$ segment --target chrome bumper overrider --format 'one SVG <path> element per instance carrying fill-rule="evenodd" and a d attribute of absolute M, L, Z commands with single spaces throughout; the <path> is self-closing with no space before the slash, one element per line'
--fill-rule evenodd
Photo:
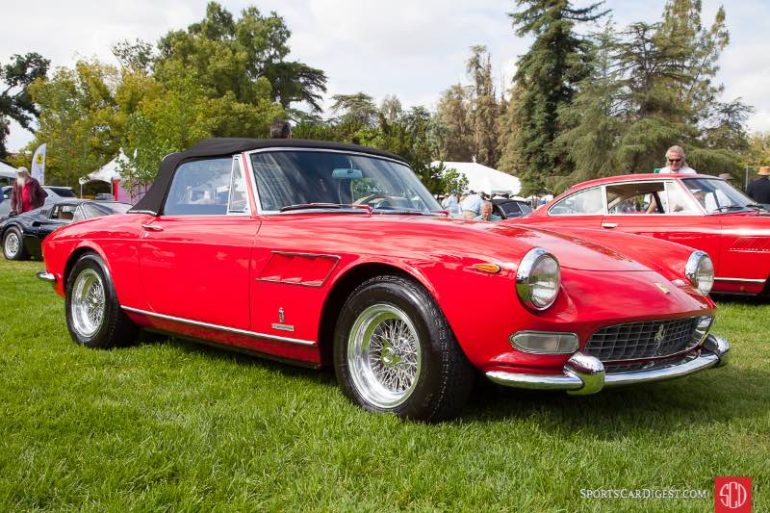
<path fill-rule="evenodd" d="M 38 272 L 37 274 L 36 272 L 36 277 L 41 280 L 51 283 L 55 283 L 56 279 L 54 274 L 46 272 Z"/>
<path fill-rule="evenodd" d="M 498 384 L 521 388 L 551 390 L 565 390 L 574 395 L 583 395 L 597 393 L 605 387 L 618 386 L 665 380 L 685 376 L 712 367 L 722 366 L 727 362 L 730 346 L 726 340 L 715 335 L 708 335 L 699 354 L 670 362 L 654 364 L 642 369 L 626 371 L 606 371 L 603 363 L 597 358 L 578 352 L 569 359 L 560 375 L 525 374 L 501 371 L 491 371 L 486 373 L 487 377 Z"/>

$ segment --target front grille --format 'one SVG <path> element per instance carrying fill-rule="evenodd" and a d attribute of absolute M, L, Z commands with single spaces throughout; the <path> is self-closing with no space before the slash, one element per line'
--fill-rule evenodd
<path fill-rule="evenodd" d="M 696 331 L 699 317 L 685 319 L 658 321 L 648 321 L 615 325 L 601 329 L 590 338 L 584 350 L 586 354 L 593 356 L 602 361 L 630 360 L 648 358 L 663 357 L 683 351 L 694 346 L 699 340 Z"/>

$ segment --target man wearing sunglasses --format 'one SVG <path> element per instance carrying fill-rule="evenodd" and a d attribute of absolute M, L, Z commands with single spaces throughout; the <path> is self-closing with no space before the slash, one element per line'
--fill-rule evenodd
<path fill-rule="evenodd" d="M 666 153 L 666 160 L 667 166 L 661 169 L 659 173 L 674 173 L 693 174 L 697 174 L 697 171 L 687 165 L 685 152 L 681 146 L 676 145 L 669 148 Z"/>

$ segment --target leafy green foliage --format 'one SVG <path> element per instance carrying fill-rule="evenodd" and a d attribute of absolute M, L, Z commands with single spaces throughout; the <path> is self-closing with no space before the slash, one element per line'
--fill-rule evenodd
<path fill-rule="evenodd" d="M 752 135 L 749 140 L 750 145 L 747 160 L 747 164 L 753 166 L 770 165 L 770 132 L 759 132 Z"/>
<path fill-rule="evenodd" d="M 23 128 L 31 130 L 31 122 L 38 117 L 39 112 L 29 93 L 29 87 L 35 80 L 46 76 L 50 61 L 33 52 L 22 55 L 12 55 L 10 64 L 0 65 L 0 83 L 5 85 L 0 91 L 0 158 L 6 158 L 7 150 L 5 146 L 5 140 L 9 133 L 10 120 L 14 120 Z"/>
<path fill-rule="evenodd" d="M 722 89 L 713 84 L 718 56 L 728 41 L 723 10 L 719 10 L 712 26 L 706 30 L 700 22 L 700 1 L 677 0 L 667 3 L 662 22 L 653 24 L 635 23 L 617 34 L 611 24 L 597 37 L 592 57 L 595 69 L 580 85 L 580 89 L 573 102 L 562 107 L 560 114 L 568 128 L 556 141 L 575 165 L 574 172 L 551 181 L 552 189 L 557 192 L 572 183 L 599 176 L 635 172 L 651 172 L 654 168 L 664 166 L 663 157 L 668 146 L 679 144 L 687 150 L 689 163 L 699 171 L 707 173 L 734 172 L 741 168 L 741 153 L 748 149 L 748 141 L 744 126 L 749 109 L 738 100 L 723 104 L 718 99 Z"/>
<path fill-rule="evenodd" d="M 113 158 L 119 151 L 121 130 L 125 118 L 119 109 L 113 92 L 120 75 L 115 68 L 95 62 L 79 61 L 74 70 L 60 67 L 49 80 L 38 79 L 30 85 L 29 92 L 34 102 L 40 106 L 39 126 L 32 147 L 43 142 L 48 143 L 47 168 L 46 174 L 48 183 L 77 187 L 79 178 L 97 169 Z"/>
<path fill-rule="evenodd" d="M 267 84 L 270 99 L 287 108 L 294 102 L 305 102 L 319 112 L 320 94 L 326 91 L 326 76 L 322 71 L 300 62 L 284 60 L 290 51 L 287 43 L 290 33 L 282 18 L 274 13 L 264 17 L 255 6 L 243 9 L 240 19 L 235 19 L 231 13 L 215 2 L 210 2 L 207 7 L 206 18 L 189 26 L 187 30 L 172 31 L 159 42 L 159 55 L 155 63 L 156 77 L 164 82 L 177 73 L 177 64 L 193 71 L 209 97 L 217 97 L 232 92 L 238 102 L 251 103 L 263 98 Z"/>

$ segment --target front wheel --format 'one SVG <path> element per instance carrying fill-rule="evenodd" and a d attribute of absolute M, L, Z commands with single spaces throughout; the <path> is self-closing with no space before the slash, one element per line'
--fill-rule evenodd
<path fill-rule="evenodd" d="M 3 238 L 3 252 L 6 259 L 11 260 L 26 260 L 28 255 L 24 247 L 22 234 L 20 229 L 15 226 L 13 226 L 7 230 Z"/>
<path fill-rule="evenodd" d="M 108 348 L 127 345 L 134 341 L 138 329 L 125 314 L 118 303 L 112 282 L 104 264 L 97 255 L 88 253 L 78 259 L 67 279 L 65 302 L 67 326 L 71 336 L 75 342 L 93 348 Z"/>
<path fill-rule="evenodd" d="M 410 280 L 394 276 L 379 276 L 366 281 L 353 292 L 346 302 L 338 320 L 334 344 L 335 369 L 338 380 L 346 396 L 365 409 L 373 412 L 392 413 L 400 417 L 426 421 L 439 421 L 455 416 L 464 406 L 473 385 L 475 372 L 457 343 L 442 312 L 430 294 L 418 284 Z"/>

